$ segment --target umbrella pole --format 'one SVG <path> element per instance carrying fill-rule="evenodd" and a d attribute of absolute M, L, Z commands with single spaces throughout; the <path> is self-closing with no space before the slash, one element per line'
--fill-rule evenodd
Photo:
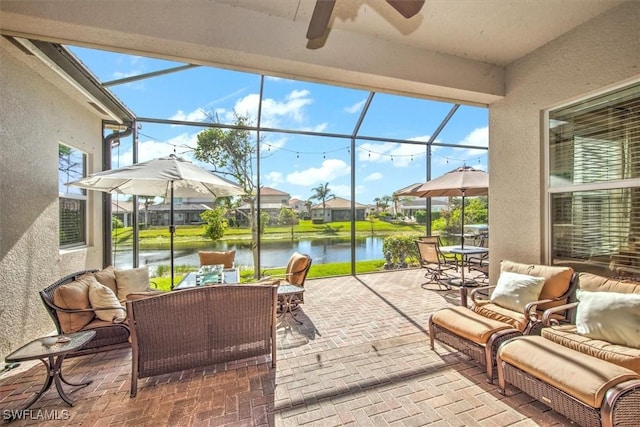
<path fill-rule="evenodd" d="M 464 249 L 464 239 L 465 241 L 464 232 L 464 222 L 465 202 L 465 191 L 463 188 L 462 192 L 462 196 L 461 217 L 461 248 Z"/>
<path fill-rule="evenodd" d="M 171 291 L 174 287 L 174 236 L 175 232 L 174 217 L 174 182 L 171 180 L 170 195 L 171 200 L 170 205 L 170 224 L 169 228 L 170 236 L 170 258 L 171 280 Z"/>

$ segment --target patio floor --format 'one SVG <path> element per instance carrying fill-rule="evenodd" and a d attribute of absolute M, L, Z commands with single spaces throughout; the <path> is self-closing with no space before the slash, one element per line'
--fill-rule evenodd
<path fill-rule="evenodd" d="M 74 407 L 67 407 L 51 388 L 31 409 L 30 419 L 14 421 L 11 425 L 73 425 L 94 426 L 129 425 L 232 426 L 339 426 L 343 425 L 400 426 L 531 426 L 570 425 L 569 421 L 526 395 L 512 390 L 509 397 L 500 396 L 496 386 L 485 383 L 483 370 L 461 353 L 438 343 L 435 352 L 429 349 L 427 323 L 429 314 L 441 307 L 459 303 L 459 290 L 437 291 L 423 288 L 424 277 L 420 270 L 415 269 L 346 277 L 307 280 L 304 304 L 297 316 L 304 324 L 286 323 L 278 328 L 277 369 L 271 369 L 268 356 L 139 380 L 139 390 L 136 399 L 129 398 L 131 363 L 129 350 L 115 351 L 65 360 L 63 370 L 67 379 L 74 382 L 93 378 L 93 384 L 69 394 L 77 400 Z M 0 410 L 16 409 L 40 388 L 46 371 L 40 362 L 33 362 L 4 373 L 0 378 Z M 54 417 L 59 419 L 46 421 L 42 417 Z"/>

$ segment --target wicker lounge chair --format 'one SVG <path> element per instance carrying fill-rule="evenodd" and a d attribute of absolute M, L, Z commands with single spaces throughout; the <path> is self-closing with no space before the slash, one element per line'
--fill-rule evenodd
<path fill-rule="evenodd" d="M 203 286 L 141 299 L 127 301 L 127 308 L 131 330 L 132 360 L 131 398 L 137 396 L 137 379 L 211 365 L 217 363 L 270 354 L 273 368 L 276 362 L 276 321 L 277 285 L 221 285 L 217 286 Z"/>
<path fill-rule="evenodd" d="M 542 308 L 565 303 L 575 288 L 577 277 L 571 268 L 516 263 L 504 260 L 501 264 L 501 272 L 516 273 L 545 278 L 544 283 L 537 299 L 520 302 L 525 307 L 521 312 L 500 304 L 498 300 L 480 299 L 481 292 L 492 290 L 496 286 L 487 286 L 474 289 L 471 294 L 472 307 L 452 307 L 438 310 L 429 317 L 430 345 L 433 351 L 435 339 L 457 349 L 485 367 L 488 382 L 493 382 L 498 347 L 506 340 L 525 334 L 538 333 L 542 327 Z"/>

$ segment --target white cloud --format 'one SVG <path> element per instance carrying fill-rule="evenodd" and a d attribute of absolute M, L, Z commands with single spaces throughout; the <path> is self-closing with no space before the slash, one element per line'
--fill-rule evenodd
<path fill-rule="evenodd" d="M 345 112 L 352 114 L 359 113 L 366 102 L 366 100 L 362 100 L 350 106 L 346 106 L 344 109 Z"/>
<path fill-rule="evenodd" d="M 330 182 L 340 176 L 349 175 L 351 170 L 350 166 L 342 160 L 336 159 L 325 159 L 320 168 L 310 168 L 305 170 L 293 172 L 288 175 L 286 179 L 288 183 L 296 185 L 309 186 L 313 186 L 322 183 Z M 328 186 L 333 189 L 332 185 Z"/>
<path fill-rule="evenodd" d="M 371 181 L 375 181 L 383 179 L 384 175 L 382 173 L 378 172 L 374 172 L 365 177 L 364 180 L 366 182 Z"/>
<path fill-rule="evenodd" d="M 196 122 L 202 122 L 207 121 L 207 117 L 205 111 L 199 108 L 189 113 L 185 113 L 181 110 L 178 110 L 174 115 L 169 118 L 171 120 L 185 121 Z"/>
<path fill-rule="evenodd" d="M 285 182 L 284 178 L 283 173 L 276 171 L 272 171 L 274 172 L 267 173 L 265 177 L 265 181 L 268 183 L 264 184 L 269 187 L 276 187 L 278 183 L 279 184 Z"/>

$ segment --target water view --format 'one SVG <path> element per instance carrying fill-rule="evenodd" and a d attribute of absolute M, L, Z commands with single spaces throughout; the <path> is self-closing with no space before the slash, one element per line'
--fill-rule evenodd
<path fill-rule="evenodd" d="M 349 240 L 335 239 L 323 239 L 289 241 L 263 242 L 261 246 L 261 268 L 285 266 L 294 251 L 311 255 L 314 264 L 321 264 L 341 262 L 349 262 L 351 258 L 351 245 Z M 246 266 L 254 265 L 250 244 L 228 244 L 224 242 L 213 242 L 206 247 L 182 248 L 175 250 L 175 265 L 199 265 L 198 250 L 214 250 L 219 251 L 236 250 L 235 265 Z M 379 260 L 384 260 L 382 248 L 384 237 L 369 236 L 369 237 L 356 239 L 355 251 L 356 261 Z M 153 266 L 170 263 L 170 251 L 166 249 L 154 249 L 150 250 L 140 250 L 140 265 L 146 265 Z M 132 251 L 129 247 L 124 250 L 117 250 L 113 264 L 119 268 L 131 268 L 133 264 Z"/>

